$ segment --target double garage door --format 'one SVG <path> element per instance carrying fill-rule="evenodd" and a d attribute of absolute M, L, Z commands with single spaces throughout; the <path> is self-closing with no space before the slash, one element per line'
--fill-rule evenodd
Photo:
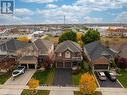
<path fill-rule="evenodd" d="M 56 64 L 56 68 L 71 68 L 71 64 L 73 64 L 71 62 L 67 62 L 63 63 L 64 62 L 57 62 Z"/>
<path fill-rule="evenodd" d="M 109 65 L 104 64 L 102 65 L 96 65 L 98 64 L 94 65 L 94 70 L 108 70 L 109 69 Z"/>
<path fill-rule="evenodd" d="M 24 66 L 28 69 L 35 69 L 36 68 L 35 64 L 21 64 L 21 66 Z"/>

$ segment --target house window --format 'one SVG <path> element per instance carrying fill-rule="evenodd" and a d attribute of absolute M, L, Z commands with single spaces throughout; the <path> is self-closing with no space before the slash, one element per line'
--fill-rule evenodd
<path fill-rule="evenodd" d="M 61 57 L 63 55 L 60 53 L 58 53 L 58 56 Z"/>
<path fill-rule="evenodd" d="M 66 51 L 65 54 L 65 58 L 70 58 L 71 56 L 70 52 L 68 51 Z"/>

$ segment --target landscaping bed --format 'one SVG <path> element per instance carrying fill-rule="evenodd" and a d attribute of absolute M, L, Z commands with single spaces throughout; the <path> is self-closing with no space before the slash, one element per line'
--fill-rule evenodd
<path fill-rule="evenodd" d="M 22 94 L 20 95 L 49 95 L 49 92 L 51 91 L 45 90 L 38 90 L 36 94 L 31 94 L 31 91 L 29 90 L 25 90 L 27 89 L 23 90 Z"/>
<path fill-rule="evenodd" d="M 123 70 L 122 71 L 121 69 L 120 74 L 121 75 L 117 76 L 118 79 L 125 88 L 127 88 L 127 71 Z"/>
<path fill-rule="evenodd" d="M 4 84 L 11 76 L 11 73 L 7 72 L 9 73 L 7 73 L 0 75 L 0 84 Z"/>
<path fill-rule="evenodd" d="M 42 85 L 52 85 L 53 83 L 54 76 L 55 70 L 55 68 L 53 68 L 48 70 L 42 71 L 36 71 L 34 75 L 33 74 L 32 78 L 39 80 L 39 84 Z"/>
<path fill-rule="evenodd" d="M 92 95 L 102 95 L 102 92 L 98 91 L 97 91 L 93 94 L 89 94 Z M 84 95 L 82 94 L 78 91 L 74 91 L 74 95 Z"/>

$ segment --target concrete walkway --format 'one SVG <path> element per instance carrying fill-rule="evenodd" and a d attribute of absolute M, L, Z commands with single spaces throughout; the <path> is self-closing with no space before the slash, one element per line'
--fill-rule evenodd
<path fill-rule="evenodd" d="M 12 77 L 5 82 L 4 85 L 1 86 L 0 89 L 1 87 L 0 91 L 0 95 L 20 95 L 28 82 L 31 78 L 33 74 L 34 74 L 36 70 L 27 70 L 26 72 L 18 77 L 17 77 L 14 81 Z"/>
<path fill-rule="evenodd" d="M 50 94 L 48 95 L 74 95 L 74 92 L 72 91 L 61 90 L 57 91 L 59 90 L 54 90 L 50 91 Z"/>

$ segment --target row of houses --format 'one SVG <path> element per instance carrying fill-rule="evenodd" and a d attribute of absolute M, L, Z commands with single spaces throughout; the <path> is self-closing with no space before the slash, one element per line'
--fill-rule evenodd
<path fill-rule="evenodd" d="M 104 46 L 100 41 L 96 41 L 85 45 L 83 49 L 75 42 L 71 41 L 68 40 L 58 44 L 55 48 L 54 45 L 51 41 L 40 39 L 38 39 L 33 42 L 22 42 L 15 39 L 11 39 L 4 42 L 0 43 L 0 55 L 3 56 L 8 56 L 9 59 L 9 56 L 15 56 L 12 58 L 15 58 L 17 62 L 17 64 L 25 66 L 30 69 L 36 69 L 38 65 L 38 63 L 43 63 L 45 58 L 47 57 L 52 60 L 52 63 L 50 64 L 54 64 L 56 67 L 57 68 L 71 68 L 74 66 L 79 66 L 79 65 L 83 60 L 83 55 L 82 57 L 83 52 L 84 54 L 87 58 L 93 70 L 101 70 L 105 71 L 110 69 L 110 62 L 116 55 L 116 53 L 112 51 L 109 47 Z M 0 64 L 2 64 L 2 60 L 4 59 L 6 61 L 2 56 L 0 59 Z M 2 70 L 2 68 L 0 65 L 0 69 Z M 11 64 L 9 63 L 5 62 L 7 63 L 5 64 Z M 14 65 L 13 63 L 12 65 Z"/>

